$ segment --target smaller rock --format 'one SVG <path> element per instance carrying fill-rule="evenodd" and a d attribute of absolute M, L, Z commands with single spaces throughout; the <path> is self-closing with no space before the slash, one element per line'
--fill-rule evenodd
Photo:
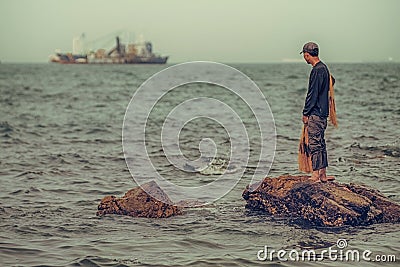
<path fill-rule="evenodd" d="M 112 196 L 107 196 L 103 198 L 98 206 L 98 210 L 96 214 L 99 216 L 107 214 L 113 214 L 126 215 L 136 217 L 159 218 L 164 218 L 182 214 L 181 208 L 173 204 L 169 198 L 157 184 L 156 182 L 152 181 L 134 188 L 125 193 L 123 197 L 119 198 Z"/>

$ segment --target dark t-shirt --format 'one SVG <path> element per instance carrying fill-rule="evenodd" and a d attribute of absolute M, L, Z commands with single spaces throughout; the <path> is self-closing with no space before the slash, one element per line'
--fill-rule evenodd
<path fill-rule="evenodd" d="M 330 75 L 329 71 L 327 67 L 324 63 L 320 61 L 313 68 L 310 74 L 308 90 L 303 111 L 303 115 L 308 116 L 312 115 L 316 115 L 324 118 L 329 116 L 329 87 Z"/>

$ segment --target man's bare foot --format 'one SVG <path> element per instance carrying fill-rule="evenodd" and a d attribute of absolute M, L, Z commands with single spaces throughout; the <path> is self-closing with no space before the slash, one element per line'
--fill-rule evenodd
<path fill-rule="evenodd" d="M 320 182 L 320 180 L 319 171 L 317 170 L 318 171 L 314 171 L 313 170 L 312 175 L 309 179 L 310 181 L 315 182 Z"/>
<path fill-rule="evenodd" d="M 334 176 L 326 176 L 328 181 L 332 181 L 336 179 L 335 178 Z"/>
<path fill-rule="evenodd" d="M 310 181 L 314 183 L 318 183 L 322 181 L 318 178 L 316 178 L 310 177 L 309 180 Z"/>
<path fill-rule="evenodd" d="M 321 181 L 322 182 L 327 182 L 329 180 L 326 175 L 326 168 L 322 168 L 324 169 L 320 169 L 319 172 L 319 178 Z"/>

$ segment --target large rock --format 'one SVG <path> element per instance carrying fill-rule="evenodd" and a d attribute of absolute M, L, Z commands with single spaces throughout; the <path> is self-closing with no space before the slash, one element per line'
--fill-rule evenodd
<path fill-rule="evenodd" d="M 353 184 L 341 184 L 336 182 L 320 183 L 314 183 L 310 181 L 308 176 L 282 176 L 275 178 L 265 178 L 262 182 L 246 187 L 242 195 L 247 202 L 246 208 L 253 210 L 266 212 L 271 215 L 287 216 L 295 219 L 297 222 L 309 225 L 321 226 L 366 225 L 374 223 L 400 223 L 400 205 L 393 202 L 376 190 L 364 186 Z"/>
<path fill-rule="evenodd" d="M 159 218 L 163 218 L 181 214 L 182 212 L 181 208 L 173 204 L 172 202 L 162 189 L 153 181 L 152 181 L 137 187 L 136 187 L 126 192 L 124 196 L 120 198 L 113 196 L 107 196 L 102 199 L 98 207 L 97 215 L 113 214 L 126 215 L 137 217 Z"/>

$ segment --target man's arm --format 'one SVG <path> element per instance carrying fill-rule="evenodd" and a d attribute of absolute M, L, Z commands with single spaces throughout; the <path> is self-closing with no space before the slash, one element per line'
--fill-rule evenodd
<path fill-rule="evenodd" d="M 313 108 L 317 103 L 318 99 L 318 88 L 319 86 L 318 81 L 317 72 L 313 70 L 310 75 L 309 87 L 308 90 L 303 111 L 303 115 L 309 117 L 310 113 Z"/>

